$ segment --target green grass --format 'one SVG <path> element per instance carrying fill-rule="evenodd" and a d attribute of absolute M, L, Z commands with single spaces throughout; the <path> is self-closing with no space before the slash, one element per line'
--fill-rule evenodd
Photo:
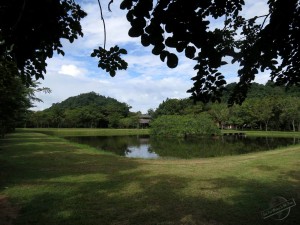
<path fill-rule="evenodd" d="M 18 128 L 17 131 L 22 132 L 36 132 L 41 133 L 58 136 L 62 137 L 67 136 L 109 136 L 128 135 L 148 135 L 150 130 L 146 129 L 113 129 L 105 128 L 107 129 L 91 128 Z"/>
<path fill-rule="evenodd" d="M 19 132 L 7 136 L 4 140 L 0 140 L 0 196 L 7 197 L 11 208 L 18 212 L 12 224 L 73 225 L 103 225 L 107 224 L 122 225 L 181 225 L 185 224 L 214 225 L 236 225 L 277 224 L 294 225 L 299 224 L 300 218 L 299 210 L 300 198 L 300 175 L 299 170 L 300 146 L 295 146 L 284 149 L 245 155 L 206 159 L 180 160 L 149 160 L 129 159 L 105 153 L 83 145 L 74 144 L 61 138 L 39 133 Z M 297 206 L 292 208 L 289 216 L 284 222 L 261 218 L 260 212 L 268 208 L 270 200 L 276 196 L 282 196 L 288 199 L 295 199 Z M 10 217 L 0 218 L 0 222 L 9 224 Z M 2 211 L 2 216 L 8 209 L 4 207 Z"/>
<path fill-rule="evenodd" d="M 104 129 L 98 128 L 18 128 L 17 131 L 20 132 L 34 132 L 47 134 L 57 136 L 63 137 L 68 136 L 108 136 L 129 135 L 149 135 L 149 129 L 112 129 L 108 128 Z M 222 133 L 244 133 L 248 136 L 262 136 L 267 137 L 265 136 L 274 137 L 300 137 L 300 132 L 294 132 L 272 131 L 249 131 L 227 130 L 222 130 Z"/>
<path fill-rule="evenodd" d="M 295 132 L 277 131 L 260 131 L 256 130 L 250 131 L 230 130 L 222 130 L 222 133 L 244 133 L 248 136 L 255 136 L 260 137 L 258 136 L 267 137 L 286 137 L 291 138 L 295 137 L 300 138 L 300 132 Z"/>

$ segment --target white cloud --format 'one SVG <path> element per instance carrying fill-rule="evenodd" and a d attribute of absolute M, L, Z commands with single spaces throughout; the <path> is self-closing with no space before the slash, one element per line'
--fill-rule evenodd
<path fill-rule="evenodd" d="M 60 74 L 68 75 L 73 76 L 75 77 L 83 74 L 83 73 L 77 66 L 70 64 L 66 65 L 62 65 L 60 70 L 57 72 Z"/>
<path fill-rule="evenodd" d="M 145 113 L 149 108 L 157 108 L 160 103 L 167 98 L 183 98 L 189 95 L 185 92 L 190 86 L 190 82 L 174 77 L 168 77 L 158 81 L 148 76 L 145 80 L 143 76 L 132 78 L 125 75 L 125 77 L 119 76 L 112 78 L 108 77 L 100 80 L 95 78 L 83 78 L 68 76 L 56 75 L 54 76 L 49 74 L 44 82 L 42 80 L 42 86 L 48 86 L 52 91 L 51 95 L 40 93 L 37 96 L 44 100 L 44 103 L 37 104 L 37 109 L 40 110 L 50 107 L 54 103 L 62 101 L 69 97 L 93 91 L 102 95 L 112 97 L 122 102 L 125 102 L 131 106 L 133 111 L 141 111 Z"/>

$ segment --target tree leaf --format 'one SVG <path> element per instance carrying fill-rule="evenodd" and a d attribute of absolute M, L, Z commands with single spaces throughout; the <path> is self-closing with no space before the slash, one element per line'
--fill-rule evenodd
<path fill-rule="evenodd" d="M 178 63 L 178 58 L 175 54 L 171 53 L 167 56 L 167 65 L 169 68 L 173 68 L 177 67 Z"/>
<path fill-rule="evenodd" d="M 187 58 L 193 59 L 195 55 L 196 50 L 195 47 L 191 46 L 188 46 L 185 50 L 185 54 Z"/>
<path fill-rule="evenodd" d="M 127 54 L 127 50 L 125 49 L 121 49 L 120 48 L 119 53 L 123 54 Z"/>
<path fill-rule="evenodd" d="M 161 61 L 163 61 L 164 62 L 166 57 L 170 54 L 169 53 L 168 51 L 163 51 L 160 53 L 160 57 Z"/>

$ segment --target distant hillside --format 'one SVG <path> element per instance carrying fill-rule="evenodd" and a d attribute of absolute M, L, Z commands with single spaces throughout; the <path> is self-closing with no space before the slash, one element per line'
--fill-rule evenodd
<path fill-rule="evenodd" d="M 269 96 L 285 97 L 289 96 L 294 97 L 300 97 L 300 89 L 298 86 L 294 86 L 287 88 L 284 86 L 276 86 L 273 82 L 269 81 L 265 84 L 266 85 L 255 83 L 255 82 L 251 85 L 247 95 L 247 99 L 254 98 L 261 98 Z M 222 99 L 222 102 L 227 102 L 230 96 L 233 91 L 236 84 L 237 83 L 231 83 L 227 85 L 226 86 Z"/>
<path fill-rule="evenodd" d="M 68 109 L 76 109 L 89 106 L 105 108 L 108 107 L 112 108 L 111 107 L 115 108 L 115 107 L 119 108 L 120 107 L 124 109 L 125 108 L 130 108 L 126 103 L 122 103 L 115 99 L 110 97 L 106 97 L 98 94 L 94 92 L 89 92 L 91 93 L 87 93 L 81 94 L 77 96 L 70 97 L 60 103 L 56 103 L 51 106 L 48 110 L 51 110 L 54 106 L 55 108 Z"/>

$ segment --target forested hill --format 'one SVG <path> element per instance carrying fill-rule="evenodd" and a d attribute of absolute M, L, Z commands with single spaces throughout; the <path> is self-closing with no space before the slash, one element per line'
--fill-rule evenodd
<path fill-rule="evenodd" d="M 248 99 L 250 98 L 254 98 L 275 97 L 288 97 L 286 96 L 293 97 L 300 97 L 300 88 L 297 86 L 293 86 L 286 89 L 286 87 L 282 86 L 278 86 L 273 83 L 274 82 L 268 81 L 265 85 L 263 84 L 254 83 L 251 85 L 247 95 Z M 225 91 L 222 98 L 222 102 L 227 102 L 231 93 L 232 93 L 236 84 L 237 83 L 231 83 L 226 86 Z"/>
<path fill-rule="evenodd" d="M 50 108 L 43 110 L 45 111 L 31 112 L 28 116 L 26 124 L 27 127 L 127 127 L 136 126 L 136 117 L 128 122 L 128 120 L 134 116 L 129 110 L 131 107 L 125 103 L 120 102 L 113 98 L 100 95 L 93 92 L 82 94 L 77 96 L 71 97 L 59 103 L 55 103 Z"/>
<path fill-rule="evenodd" d="M 130 105 L 129 107 L 126 103 L 122 103 L 115 99 L 110 97 L 106 97 L 98 94 L 94 92 L 89 92 L 91 93 L 87 93 L 81 94 L 77 96 L 70 97 L 60 103 L 56 103 L 51 106 L 48 110 L 52 110 L 54 108 L 59 108 L 64 110 L 68 109 L 73 110 L 71 109 L 76 109 L 84 107 L 92 106 L 93 107 L 112 108 L 116 108 L 120 109 L 118 111 L 122 110 L 123 111 L 124 109 L 124 113 L 128 113 L 129 111 Z"/>

